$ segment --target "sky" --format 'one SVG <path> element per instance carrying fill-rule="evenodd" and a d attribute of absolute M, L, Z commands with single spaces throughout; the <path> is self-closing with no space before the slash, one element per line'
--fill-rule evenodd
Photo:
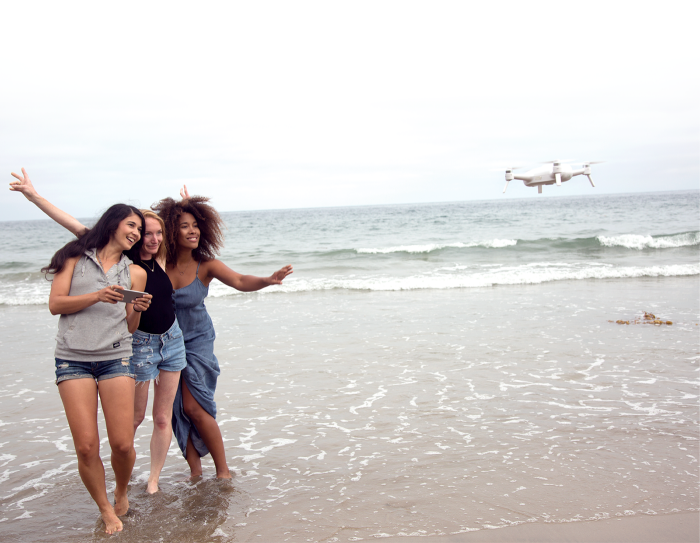
<path fill-rule="evenodd" d="M 700 41 L 696 27 L 700 8 L 698 1 L 643 2 L 417 2 L 413 1 L 293 2 L 25 2 L 1 3 L 0 64 L 0 169 L 9 185 L 11 174 L 25 167 L 40 194 L 77 217 L 94 217 L 116 201 L 147 207 L 186 184 L 192 194 L 207 195 L 219 211 L 451 201 L 700 189 Z M 521 165 L 524 171 L 552 159 L 606 161 L 593 167 L 594 189 L 580 176 L 559 187 L 545 187 L 543 195 L 515 180 L 503 196 L 505 167 Z M 0 220 L 39 219 L 43 216 L 19 194 L 6 189 L 0 192 Z"/>

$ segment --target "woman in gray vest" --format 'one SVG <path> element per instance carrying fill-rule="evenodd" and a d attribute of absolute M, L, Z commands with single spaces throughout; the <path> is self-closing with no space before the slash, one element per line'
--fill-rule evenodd
<path fill-rule="evenodd" d="M 42 271 L 54 275 L 49 300 L 51 314 L 60 315 L 55 355 L 56 365 L 56 381 L 74 442 L 81 479 L 100 510 L 106 533 L 112 534 L 123 529 L 119 516 L 128 512 L 127 487 L 135 461 L 133 421 L 135 392 L 131 334 L 138 326 L 141 312 L 150 306 L 150 295 L 136 299 L 133 304 L 123 304 L 122 288 L 143 291 L 146 283 L 146 272 L 122 254 L 140 242 L 144 219 L 138 209 L 124 204 L 116 204 L 108 209 L 95 225 L 82 236 L 61 248 Z M 99 454 L 100 444 L 97 421 L 98 395 L 102 406 L 111 450 L 111 461 L 116 483 L 113 506 L 107 496 L 104 467 Z"/>
<path fill-rule="evenodd" d="M 145 291 L 154 296 L 151 307 L 141 317 L 139 326 L 132 336 L 133 358 L 136 386 L 134 409 L 134 433 L 144 419 L 147 407 L 150 381 L 154 381 L 153 416 L 153 432 L 150 444 L 151 465 L 147 485 L 147 493 L 156 493 L 159 489 L 159 479 L 172 439 L 172 409 L 180 378 L 180 371 L 186 364 L 184 340 L 176 319 L 172 301 L 172 284 L 165 271 L 166 250 L 162 238 L 165 229 L 162 219 L 151 210 L 140 210 L 145 221 L 141 241 L 126 255 L 146 271 L 147 277 Z M 31 202 L 55 221 L 78 237 L 82 237 L 89 229 L 76 219 L 39 195 L 23 167 L 22 175 L 11 173 L 17 180 L 10 183 L 10 190 L 21 193 Z"/>

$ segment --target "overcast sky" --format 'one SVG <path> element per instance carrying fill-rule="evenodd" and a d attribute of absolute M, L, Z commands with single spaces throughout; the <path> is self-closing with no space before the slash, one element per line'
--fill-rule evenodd
<path fill-rule="evenodd" d="M 79 217 L 91 217 L 119 200 L 146 207 L 187 183 L 192 193 L 208 195 L 220 211 L 465 200 L 700 188 L 700 43 L 697 26 L 700 5 L 697 1 L 641 2 L 330 2 L 2 2 L 0 44 L 0 168 L 9 184 L 11 172 L 25 166 L 40 193 Z M 594 189 L 581 176 L 559 187 L 545 187 L 543 196 L 515 181 L 503 197 L 504 168 L 511 165 L 533 166 L 552 158 L 607 161 L 593 167 Z M 0 191 L 0 220 L 42 218 L 21 195 L 8 191 Z"/>

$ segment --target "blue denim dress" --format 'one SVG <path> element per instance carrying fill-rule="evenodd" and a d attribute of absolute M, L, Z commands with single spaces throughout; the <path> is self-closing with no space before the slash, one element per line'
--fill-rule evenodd
<path fill-rule="evenodd" d="M 197 429 L 184 412 L 182 396 L 182 382 L 185 382 L 190 392 L 202 408 L 206 410 L 212 417 L 216 418 L 216 405 L 214 399 L 214 394 L 220 370 L 218 361 L 213 351 L 215 333 L 212 321 L 205 308 L 204 299 L 208 294 L 208 287 L 203 284 L 198 277 L 199 264 L 198 263 L 195 280 L 187 286 L 173 291 L 173 300 L 178 321 L 184 337 L 187 365 L 181 372 L 181 381 L 177 391 L 173 408 L 172 424 L 174 433 L 181 450 L 186 457 L 187 440 L 189 436 L 200 457 L 209 453 Z"/>

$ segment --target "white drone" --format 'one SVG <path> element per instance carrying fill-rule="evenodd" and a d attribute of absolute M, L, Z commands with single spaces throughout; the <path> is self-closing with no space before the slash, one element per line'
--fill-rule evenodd
<path fill-rule="evenodd" d="M 557 160 L 545 163 L 545 165 L 532 169 L 521 175 L 514 175 L 513 172 L 517 167 L 507 169 L 505 174 L 506 184 L 503 192 L 505 193 L 509 182 L 514 179 L 522 180 L 526 187 L 537 187 L 541 195 L 543 185 L 554 185 L 561 186 L 562 183 L 568 181 L 573 177 L 579 175 L 586 175 L 592 186 L 595 187 L 591 177 L 590 165 L 598 162 L 589 162 L 583 163 L 583 168 L 579 169 L 574 169 L 560 160 Z"/>

